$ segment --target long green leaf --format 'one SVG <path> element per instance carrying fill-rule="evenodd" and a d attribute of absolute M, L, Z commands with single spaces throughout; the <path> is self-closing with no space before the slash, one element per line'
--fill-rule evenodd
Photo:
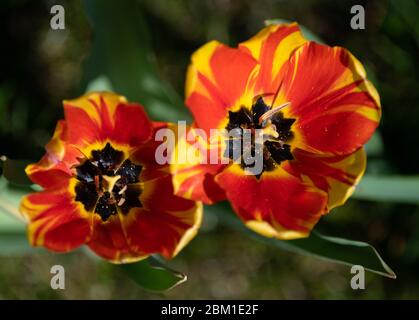
<path fill-rule="evenodd" d="M 100 75 L 96 78 L 91 80 L 87 85 L 86 92 L 97 91 L 114 91 L 110 80 L 104 75 Z"/>
<path fill-rule="evenodd" d="M 23 229 L 19 231 L 12 232 L 8 231 L 0 231 L 0 257 L 5 256 L 5 257 L 18 256 L 29 253 L 32 253 L 36 251 L 40 251 L 41 249 L 37 249 L 32 247 L 29 243 L 26 234 Z"/>
<path fill-rule="evenodd" d="M 0 158 L 2 169 L 2 173 L 5 178 L 10 182 L 21 185 L 31 185 L 32 183 L 25 173 L 25 168 L 29 163 L 28 161 L 20 160 L 15 160 L 4 157 Z"/>
<path fill-rule="evenodd" d="M 365 146 L 365 150 L 368 156 L 380 156 L 383 154 L 384 150 L 384 146 L 381 135 L 379 131 L 376 131 L 372 136 L 371 138 Z"/>
<path fill-rule="evenodd" d="M 362 265 L 365 269 L 377 274 L 391 278 L 396 278 L 395 274 L 378 253 L 371 245 L 363 242 L 340 238 L 326 236 L 314 231 L 308 238 L 302 239 L 285 241 L 261 236 L 247 228 L 238 218 L 232 215 L 231 211 L 225 203 L 221 203 L 210 207 L 206 207 L 207 214 L 213 214 L 217 216 L 220 222 L 238 231 L 243 232 L 251 237 L 270 245 L 278 247 L 284 250 L 318 258 L 324 260 L 346 265 Z"/>
<path fill-rule="evenodd" d="M 396 9 L 398 13 L 403 19 L 405 23 L 409 26 L 409 30 L 416 39 L 417 44 L 419 44 L 419 26 L 417 18 L 417 14 L 419 13 L 419 4 L 415 1 L 407 1 L 393 0 L 389 2 L 391 6 L 390 11 L 394 8 Z"/>
<path fill-rule="evenodd" d="M 362 265 L 365 269 L 377 274 L 394 279 L 396 278 L 396 274 L 393 271 L 382 258 L 375 248 L 368 243 L 342 238 L 326 236 L 314 230 L 308 239 L 292 240 L 291 243 L 302 250 L 301 253 L 312 256 L 317 257 L 322 259 L 347 265 Z"/>
<path fill-rule="evenodd" d="M 109 1 L 90 0 L 85 2 L 88 15 L 91 19 L 94 31 L 93 48 L 86 65 L 84 77 L 84 89 L 88 83 L 102 74 L 111 80 L 111 84 L 115 91 L 125 96 L 130 100 L 142 103 L 154 120 L 176 121 L 180 118 L 188 121 L 190 117 L 181 100 L 170 86 L 162 81 L 158 74 L 154 56 L 151 49 L 149 33 L 137 2 L 132 0 L 122 1 L 116 7 Z"/>
<path fill-rule="evenodd" d="M 29 244 L 26 237 L 26 229 L 25 224 L 17 209 L 22 196 L 29 192 L 28 188 L 17 187 L 10 184 L 2 177 L 0 179 L 0 256 L 8 256 L 25 254 L 33 250 Z"/>
<path fill-rule="evenodd" d="M 390 202 L 411 203 L 419 204 L 419 176 L 383 176 L 379 175 L 375 176 L 371 175 L 365 175 L 357 187 L 353 197 L 359 199 Z"/>
<path fill-rule="evenodd" d="M 171 289 L 187 280 L 187 276 L 184 274 L 169 268 L 161 261 L 154 257 L 135 263 L 116 266 L 122 269 L 126 274 L 140 286 L 147 290 L 159 292 Z"/>
<path fill-rule="evenodd" d="M 6 181 L 5 177 L 0 177 L 0 230 L 15 230 L 23 225 L 22 220 L 23 219 L 18 210 L 19 205 L 22 197 L 32 191 L 34 191 L 28 187 L 17 186 L 10 183 Z"/>

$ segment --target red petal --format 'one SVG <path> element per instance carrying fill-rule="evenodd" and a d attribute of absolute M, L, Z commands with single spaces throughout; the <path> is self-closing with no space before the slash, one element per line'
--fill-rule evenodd
<path fill-rule="evenodd" d="M 89 248 L 98 255 L 105 259 L 115 263 L 124 263 L 137 261 L 145 258 L 148 256 L 142 252 L 136 251 L 132 251 L 127 242 L 125 232 L 122 227 L 121 222 L 121 215 L 116 215 L 109 218 L 108 222 L 103 222 L 99 219 L 96 220 L 92 237 L 88 244 Z"/>
<path fill-rule="evenodd" d="M 28 233 L 29 239 L 32 245 L 37 246 L 43 246 L 51 250 L 59 252 L 67 252 L 76 248 L 85 243 L 88 239 L 90 235 L 90 226 L 86 214 L 82 211 L 81 207 L 71 200 L 71 194 L 65 190 L 58 190 L 44 191 L 31 194 L 24 198 L 21 205 L 21 211 L 29 219 Z"/>
<path fill-rule="evenodd" d="M 152 179 L 156 177 L 160 177 L 162 172 L 166 172 L 167 175 L 169 171 L 166 166 L 159 164 L 156 160 L 156 149 L 165 142 L 156 140 L 156 133 L 161 129 L 167 129 L 171 130 L 176 131 L 176 125 L 168 123 L 162 122 L 152 122 L 152 132 L 149 139 L 145 142 L 141 144 L 131 153 L 130 158 L 136 162 L 150 168 L 153 167 L 157 172 L 148 172 L 153 175 L 147 177 L 143 176 L 142 181 L 145 177 L 146 180 Z"/>
<path fill-rule="evenodd" d="M 211 204 L 225 199 L 225 195 L 224 190 L 219 187 L 214 180 L 215 175 L 219 173 L 227 165 L 221 163 L 221 156 L 224 149 L 220 144 L 218 138 L 211 141 L 210 137 L 206 142 L 198 135 L 194 127 L 188 127 L 185 132 L 180 134 L 176 127 L 172 127 L 176 135 L 176 146 L 171 156 L 170 172 L 173 176 L 173 181 L 175 194 L 184 198 L 203 202 L 207 204 Z M 196 148 L 200 153 L 200 157 L 193 157 L 193 160 L 187 155 L 192 153 L 190 148 L 196 146 L 195 144 L 199 145 L 200 150 Z M 217 149 L 217 159 L 218 163 L 214 164 L 210 164 L 211 149 Z"/>
<path fill-rule="evenodd" d="M 142 106 L 138 104 L 119 104 L 116 110 L 114 117 L 115 125 L 112 134 L 109 138 L 123 144 L 128 144 L 132 146 L 138 146 L 148 139 L 149 139 L 152 133 L 152 125 L 145 112 Z"/>
<path fill-rule="evenodd" d="M 46 145 L 46 150 L 47 152 L 39 162 L 29 165 L 25 170 L 31 181 L 45 188 L 59 187 L 64 183 L 68 183 L 68 179 L 70 179 L 72 174 L 70 168 L 73 164 L 77 163 L 77 157 L 81 156 L 81 154 L 75 147 L 65 144 L 66 126 L 64 121 L 58 121 L 52 140 Z"/>
<path fill-rule="evenodd" d="M 199 127 L 208 130 L 212 128 L 217 128 L 227 115 L 227 110 L 236 104 L 244 92 L 251 73 L 256 65 L 256 61 L 248 54 L 240 50 L 228 47 L 215 41 L 208 43 L 195 52 L 192 57 L 192 63 L 188 70 L 186 85 L 186 104 L 190 109 Z"/>
<path fill-rule="evenodd" d="M 224 190 L 214 181 L 215 177 L 221 167 L 213 165 L 198 165 L 194 166 L 191 166 L 182 170 L 173 173 L 173 181 L 175 188 L 175 194 L 184 198 L 202 202 L 206 204 L 212 204 L 225 199 L 226 197 Z"/>
<path fill-rule="evenodd" d="M 298 24 L 292 23 L 293 24 L 271 25 L 263 29 L 256 35 L 250 39 L 240 44 L 239 48 L 244 51 L 251 54 L 260 64 L 260 69 L 257 75 L 257 79 L 255 87 L 255 92 L 262 93 L 275 93 L 280 82 L 280 72 L 283 66 L 288 60 L 293 52 L 307 41 L 300 31 Z"/>
<path fill-rule="evenodd" d="M 202 217 L 202 206 L 194 202 L 178 197 L 173 194 L 173 189 L 170 176 L 145 183 L 144 190 L 141 196 L 141 200 L 144 208 L 131 210 L 127 215 L 123 217 L 123 224 L 130 246 L 133 251 L 149 254 L 159 253 L 168 258 L 175 256 L 196 234 L 201 223 Z"/>
<path fill-rule="evenodd" d="M 137 104 L 129 104 L 124 97 L 111 93 L 90 93 L 77 99 L 64 102 L 65 116 L 68 129 L 67 138 L 67 142 L 82 147 L 97 141 L 113 140 L 121 144 L 127 144 L 133 146 L 137 146 L 150 137 L 152 130 L 152 125 L 141 106 Z"/>
<path fill-rule="evenodd" d="M 321 156 L 317 154 L 310 153 L 300 149 L 293 150 L 295 160 L 286 163 L 284 169 L 301 179 L 305 176 L 310 178 L 310 179 L 316 187 L 328 193 L 329 197 L 328 206 L 328 211 L 344 203 L 354 191 L 356 185 L 361 178 L 365 170 L 366 162 L 365 150 L 361 149 L 351 155 L 339 156 Z"/>
<path fill-rule="evenodd" d="M 380 108 L 377 94 L 374 88 L 365 78 L 365 72 L 361 64 L 345 49 L 337 47 L 332 48 L 311 42 L 299 48 L 289 61 L 277 103 L 281 103 L 285 101 L 291 102 L 291 106 L 284 109 L 286 116 L 297 119 L 292 129 L 297 133 L 292 145 L 312 152 L 331 154 L 349 154 L 360 148 L 369 139 L 376 128 L 380 117 Z"/>
<path fill-rule="evenodd" d="M 307 236 L 312 228 L 325 211 L 327 202 L 327 194 L 307 184 L 279 168 L 272 172 L 264 172 L 259 181 L 254 175 L 244 175 L 242 170 L 239 166 L 234 164 L 217 176 L 216 181 L 226 192 L 227 197 L 236 212 L 248 226 L 264 235 L 285 239 L 291 239 Z"/>
<path fill-rule="evenodd" d="M 87 108 L 76 107 L 72 101 L 64 102 L 65 117 L 67 124 L 68 128 L 67 141 L 72 144 L 80 146 L 85 146 L 99 140 L 101 136 L 100 129 L 98 121 L 93 117 L 97 113 L 92 113 L 89 115 L 86 110 L 90 110 L 92 112 L 91 108 L 87 109 Z"/>

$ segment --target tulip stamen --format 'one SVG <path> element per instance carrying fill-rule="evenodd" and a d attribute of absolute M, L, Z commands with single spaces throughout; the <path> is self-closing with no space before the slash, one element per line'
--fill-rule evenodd
<path fill-rule="evenodd" d="M 229 120 L 226 127 L 227 131 L 236 130 L 240 130 L 240 138 L 244 143 L 245 134 L 244 129 L 250 130 L 251 141 L 242 146 L 239 157 L 235 149 L 237 136 L 229 136 L 224 155 L 235 161 L 240 161 L 241 168 L 250 168 L 254 164 L 249 164 L 253 157 L 258 157 L 263 156 L 263 168 L 262 173 L 255 175 L 258 179 L 264 171 L 272 171 L 284 161 L 293 160 L 290 143 L 294 135 L 291 128 L 296 119 L 284 117 L 282 110 L 292 104 L 290 102 L 286 102 L 280 105 L 273 107 L 266 104 L 263 99 L 263 95 L 254 100 L 251 110 L 244 106 L 237 111 L 229 111 Z M 272 105 L 275 103 L 276 93 Z"/>
<path fill-rule="evenodd" d="M 118 203 L 118 204 L 116 205 L 121 206 L 125 203 L 126 199 L 125 198 L 121 198 Z"/>
<path fill-rule="evenodd" d="M 86 211 L 93 212 L 101 217 L 102 221 L 107 221 L 110 217 L 119 213 L 126 214 L 133 208 L 138 208 L 143 206 L 139 197 L 141 193 L 141 188 L 138 184 L 142 167 L 132 162 L 129 158 L 125 158 L 123 152 L 113 148 L 111 144 L 107 143 L 103 149 L 93 150 L 90 156 L 83 159 L 79 159 L 80 164 L 75 167 L 75 176 L 78 181 L 75 187 L 76 200 L 82 203 Z"/>
<path fill-rule="evenodd" d="M 126 184 L 118 193 L 120 195 L 124 194 L 128 187 L 127 186 Z"/>
<path fill-rule="evenodd" d="M 101 191 L 100 181 L 100 177 L 97 175 L 95 175 L 94 178 L 95 185 L 96 191 Z"/>
<path fill-rule="evenodd" d="M 290 105 L 292 103 L 288 102 L 286 102 L 280 105 L 281 106 L 274 107 L 266 112 L 260 116 L 258 121 L 260 125 L 265 121 L 270 119 L 281 110 Z"/>

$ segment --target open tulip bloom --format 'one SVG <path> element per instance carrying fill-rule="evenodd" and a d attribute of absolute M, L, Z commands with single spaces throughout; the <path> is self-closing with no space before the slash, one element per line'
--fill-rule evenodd
<path fill-rule="evenodd" d="M 59 121 L 52 139 L 46 146 L 46 154 L 39 162 L 28 166 L 26 171 L 31 180 L 44 189 L 23 198 L 21 211 L 27 219 L 30 243 L 59 252 L 67 252 L 85 244 L 99 256 L 116 263 L 137 261 L 156 253 L 168 258 L 175 256 L 196 234 L 202 219 L 202 202 L 210 204 L 227 199 L 237 214 L 248 227 L 260 234 L 285 240 L 306 237 L 321 217 L 335 207 L 343 204 L 353 192 L 365 169 L 366 157 L 363 147 L 376 129 L 381 115 L 379 97 L 374 87 L 367 79 L 363 66 L 351 53 L 340 47 L 330 47 L 307 41 L 295 23 L 269 26 L 234 49 L 215 41 L 209 42 L 194 53 L 187 73 L 186 88 L 186 104 L 193 114 L 194 122 L 175 142 L 175 148 L 166 153 L 171 163 L 162 163 L 158 156 L 164 145 L 160 129 L 181 132 L 180 125 L 150 122 L 140 105 L 128 103 L 125 98 L 112 93 L 91 93 L 77 99 L 64 102 L 65 120 Z M 198 139 L 199 156 L 183 162 L 176 157 L 191 145 L 195 146 Z M 215 162 L 200 161 L 202 154 L 217 149 Z M 220 135 L 213 140 L 212 130 L 235 132 L 236 136 Z M 251 170 L 259 158 L 258 171 Z M 202 138 L 202 132 L 211 138 Z"/>
<path fill-rule="evenodd" d="M 125 98 L 111 93 L 92 93 L 77 99 L 64 102 L 65 120 L 59 121 L 53 137 L 46 147 L 46 154 L 39 162 L 28 166 L 26 172 L 32 181 L 40 186 L 45 190 L 28 195 L 22 200 L 21 211 L 29 221 L 28 232 L 31 244 L 45 247 L 56 252 L 67 252 L 84 244 L 100 256 L 116 263 L 136 261 L 156 253 L 160 254 L 167 258 L 173 257 L 194 237 L 201 222 L 202 204 L 174 195 L 170 173 L 167 166 L 157 165 L 154 160 L 154 150 L 158 146 L 154 138 L 155 129 L 167 126 L 163 123 L 152 123 L 147 117 L 140 105 L 128 103 Z"/>
<path fill-rule="evenodd" d="M 366 78 L 366 73 L 360 62 L 348 51 L 339 47 L 331 47 L 308 41 L 303 36 L 297 24 L 270 25 L 234 49 L 213 40 L 194 52 L 187 74 L 186 87 L 186 104 L 194 116 L 192 131 L 198 128 L 210 135 L 211 129 L 262 132 L 259 142 L 254 139 L 248 148 L 243 147 L 237 158 L 227 153 L 230 160 L 226 163 L 211 164 L 199 162 L 175 163 L 171 166 L 176 194 L 189 199 L 202 201 L 209 204 L 226 199 L 230 202 L 236 213 L 249 228 L 265 236 L 287 239 L 306 237 L 321 217 L 335 207 L 343 204 L 353 192 L 365 169 L 366 157 L 363 147 L 376 129 L 381 115 L 379 97 L 374 87 Z M 263 160 L 262 170 L 256 174 L 249 174 L 247 157 L 258 153 Z M 221 148 L 227 151 L 234 148 L 233 140 L 226 139 Z M 175 154 L 185 145 L 185 141 L 179 141 Z M 214 148 L 209 140 L 207 148 Z"/>

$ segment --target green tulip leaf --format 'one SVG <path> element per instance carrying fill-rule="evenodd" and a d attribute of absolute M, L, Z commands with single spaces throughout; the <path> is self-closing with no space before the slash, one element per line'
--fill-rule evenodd
<path fill-rule="evenodd" d="M 136 263 L 119 265 L 118 267 L 122 269 L 133 281 L 146 290 L 157 292 L 166 291 L 173 288 L 187 280 L 187 276 L 184 274 L 174 270 L 165 265 L 163 261 L 155 257 L 151 257 Z"/>
<path fill-rule="evenodd" d="M 32 183 L 28 177 L 25 172 L 25 168 L 29 163 L 28 161 L 20 160 L 15 160 L 7 158 L 3 156 L 0 159 L 2 175 L 10 182 L 20 185 L 31 185 Z"/>
<path fill-rule="evenodd" d="M 19 186 L 9 183 L 4 177 L 0 177 L 0 231 L 4 230 L 13 231 L 20 230 L 24 227 L 23 218 L 20 214 L 18 209 L 21 201 L 22 197 L 30 192 L 34 191 L 32 188 L 28 187 Z"/>
<path fill-rule="evenodd" d="M 394 202 L 418 204 L 419 202 L 419 176 L 401 176 L 391 175 L 387 176 L 381 175 L 365 175 L 362 179 L 357 187 L 355 192 L 352 197 L 358 199 L 370 200 L 377 201 Z"/>
<path fill-rule="evenodd" d="M 24 254 L 29 252 L 34 249 L 30 246 L 26 237 L 26 227 L 25 222 L 19 212 L 18 209 L 22 196 L 33 190 L 29 188 L 20 186 L 16 186 L 6 181 L 5 177 L 0 177 L 0 256 L 11 256 Z"/>
<path fill-rule="evenodd" d="M 0 231 L 0 257 L 5 256 L 3 257 L 20 256 L 26 254 L 34 252 L 41 249 L 36 249 L 32 247 L 29 243 L 25 232 L 22 230 L 14 232 L 6 231 Z M 0 219 L 2 219 L 1 214 L 0 215 Z"/>
<path fill-rule="evenodd" d="M 181 99 L 173 89 L 158 76 L 155 57 L 150 44 L 150 35 L 137 2 L 132 0 L 120 2 L 116 8 L 111 2 L 106 2 L 95 0 L 85 1 L 87 14 L 91 20 L 94 31 L 92 51 L 87 61 L 84 76 L 84 89 L 88 83 L 102 75 L 111 80 L 110 85 L 117 92 L 125 96 L 131 101 L 135 101 L 141 103 L 153 119 L 165 121 L 176 121 L 180 119 L 190 120 L 190 116 Z"/>
<path fill-rule="evenodd" d="M 238 231 L 243 232 L 253 238 L 267 244 L 292 252 L 350 266 L 355 265 L 361 265 L 367 270 L 385 277 L 396 278 L 395 274 L 378 253 L 374 247 L 364 242 L 322 235 L 314 230 L 308 238 L 286 241 L 264 237 L 250 230 L 235 216 L 231 212 L 231 210 L 226 203 L 221 203 L 214 206 L 206 207 L 207 214 L 212 214 L 216 215 L 220 222 Z"/>

